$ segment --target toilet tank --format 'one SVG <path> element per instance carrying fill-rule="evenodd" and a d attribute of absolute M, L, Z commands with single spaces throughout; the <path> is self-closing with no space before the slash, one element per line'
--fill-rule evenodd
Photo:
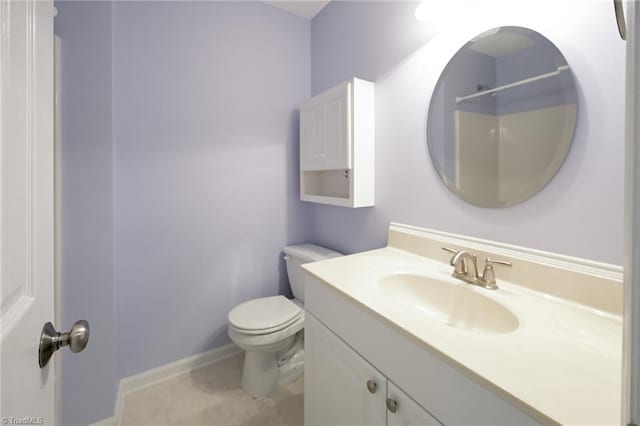
<path fill-rule="evenodd" d="M 303 244 L 283 247 L 284 249 L 287 272 L 293 296 L 304 303 L 304 284 L 305 272 L 299 267 L 303 264 L 327 259 L 342 256 L 342 254 L 338 252 L 319 246 L 312 244 Z"/>

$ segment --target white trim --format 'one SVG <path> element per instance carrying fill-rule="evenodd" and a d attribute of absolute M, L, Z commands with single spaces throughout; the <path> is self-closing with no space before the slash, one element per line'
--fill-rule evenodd
<path fill-rule="evenodd" d="M 627 6 L 627 44 L 626 91 L 625 185 L 625 266 L 623 315 L 624 319 L 622 385 L 622 424 L 640 424 L 640 351 L 640 273 L 640 207 L 640 137 L 640 76 L 640 44 L 638 40 L 640 29 L 636 24 L 640 22 L 640 8 L 636 1 L 628 1 Z"/>
<path fill-rule="evenodd" d="M 128 394 L 139 391 L 168 379 L 194 370 L 204 366 L 218 362 L 242 352 L 242 350 L 232 343 L 221 347 L 185 358 L 120 380 L 115 405 L 114 416 L 97 422 L 91 425 L 94 426 L 121 425 L 125 399 Z"/>
<path fill-rule="evenodd" d="M 61 206 L 62 202 L 61 173 L 61 101 L 60 97 L 61 93 L 61 39 L 58 35 L 54 35 L 54 245 L 54 323 L 58 325 L 62 324 L 61 291 L 61 287 L 62 267 L 61 263 L 62 247 L 62 216 Z M 56 415 L 55 413 L 56 424 L 62 425 L 62 376 L 61 357 L 54 357 L 55 390 L 54 393 Z M 54 16 L 57 16 L 57 10 L 54 6 Z"/>
<path fill-rule="evenodd" d="M 118 419 L 114 416 L 107 418 L 91 424 L 88 426 L 116 426 L 120 423 L 118 423 Z"/>
<path fill-rule="evenodd" d="M 391 222 L 390 230 L 394 228 L 405 232 L 426 236 L 431 239 L 455 245 L 464 242 L 466 247 L 482 251 L 488 251 L 508 257 L 533 262 L 543 265 L 596 276 L 622 282 L 623 268 L 619 265 L 604 263 L 545 251 L 472 237 Z"/>
<path fill-rule="evenodd" d="M 452 254 L 441 251 L 444 246 L 456 250 L 465 250 L 474 252 L 478 256 L 480 268 L 483 259 L 490 258 L 512 261 L 513 268 L 499 268 L 498 278 L 527 288 L 621 317 L 623 312 L 623 273 L 621 266 L 599 262 L 487 240 L 395 223 L 390 223 L 388 247 L 409 252 L 443 262 L 448 262 Z"/>

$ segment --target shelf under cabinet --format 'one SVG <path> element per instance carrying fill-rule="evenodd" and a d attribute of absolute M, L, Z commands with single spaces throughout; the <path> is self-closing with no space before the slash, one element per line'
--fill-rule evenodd
<path fill-rule="evenodd" d="M 318 171 L 302 171 L 300 180 L 301 184 L 300 196 L 302 201 L 321 203 L 345 207 L 369 207 L 374 205 L 373 198 L 373 194 L 367 194 L 361 193 L 354 197 L 354 176 L 351 170 L 320 170 Z"/>

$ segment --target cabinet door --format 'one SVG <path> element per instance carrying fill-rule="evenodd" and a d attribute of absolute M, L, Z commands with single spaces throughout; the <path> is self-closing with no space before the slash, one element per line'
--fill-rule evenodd
<path fill-rule="evenodd" d="M 302 171 L 309 170 L 318 170 L 322 169 L 322 126 L 323 104 L 322 99 L 314 99 L 302 106 L 300 110 L 300 168 Z"/>
<path fill-rule="evenodd" d="M 385 405 L 386 387 L 386 378 L 322 324 L 308 313 L 305 318 L 305 379 L 304 406 L 305 426 L 367 426 L 384 425 L 386 421 Z"/>
<path fill-rule="evenodd" d="M 392 382 L 388 380 L 388 385 L 387 404 L 388 408 L 387 413 L 387 426 L 437 426 L 442 425 L 423 408 L 410 397 L 402 391 Z"/>
<path fill-rule="evenodd" d="M 351 83 L 345 83 L 330 90 L 323 95 L 323 146 L 323 169 L 351 169 L 351 141 L 352 137 L 351 124 Z"/>

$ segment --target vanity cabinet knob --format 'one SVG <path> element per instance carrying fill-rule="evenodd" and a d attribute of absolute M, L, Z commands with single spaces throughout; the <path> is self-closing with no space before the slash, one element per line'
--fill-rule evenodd
<path fill-rule="evenodd" d="M 396 413 L 397 411 L 398 404 L 396 400 L 389 398 L 387 399 L 386 400 L 386 404 L 388 411 L 392 413 Z"/>
<path fill-rule="evenodd" d="M 372 380 L 368 380 L 366 383 L 367 388 L 368 390 L 371 394 L 375 394 L 377 390 L 377 386 L 376 382 Z"/>

